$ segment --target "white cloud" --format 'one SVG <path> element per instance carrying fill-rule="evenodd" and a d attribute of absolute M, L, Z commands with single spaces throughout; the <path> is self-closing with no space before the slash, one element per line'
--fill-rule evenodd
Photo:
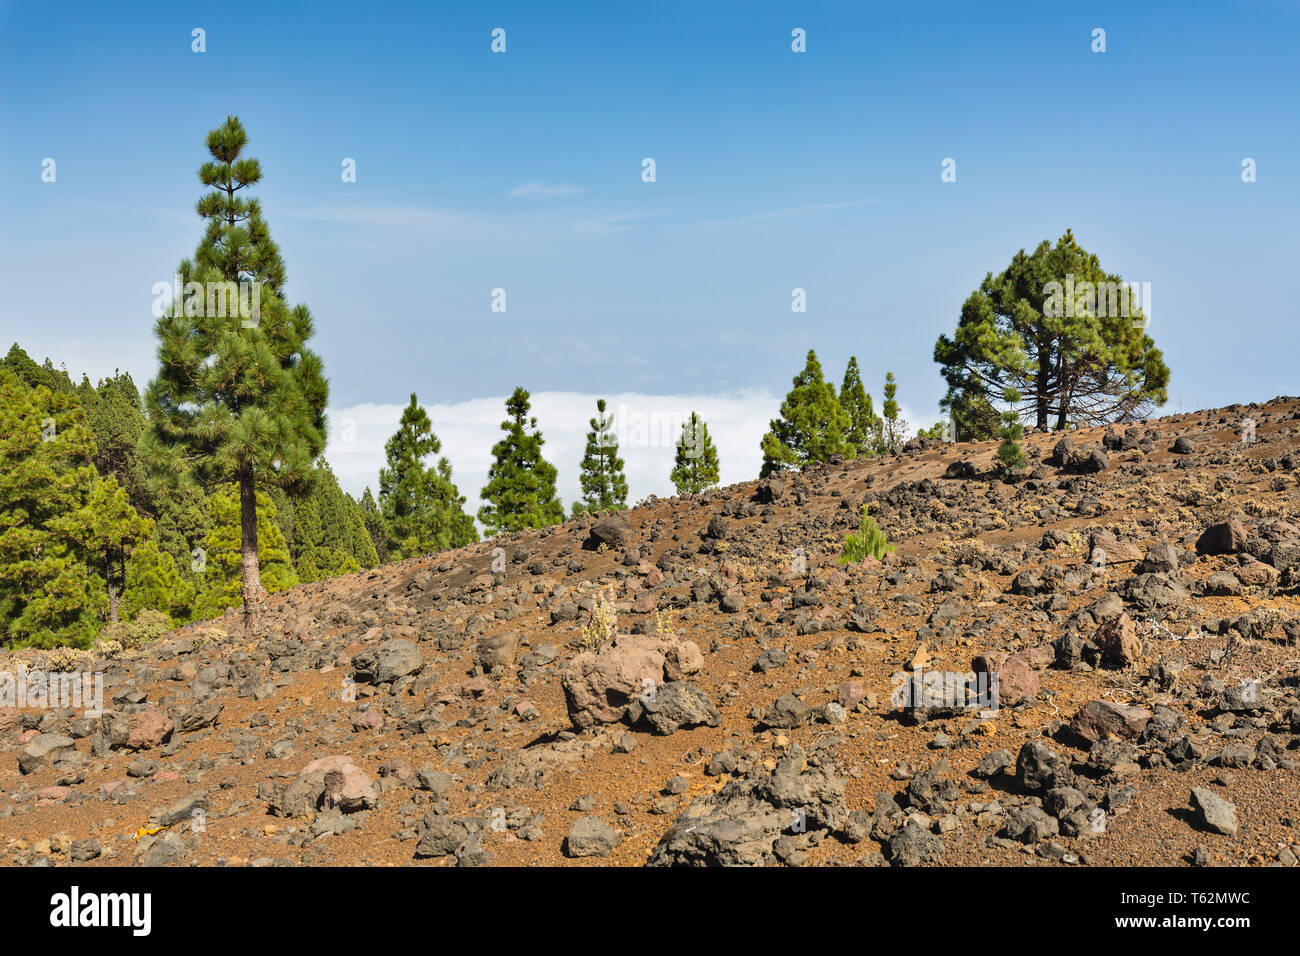
<path fill-rule="evenodd" d="M 581 195 L 586 191 L 577 185 L 563 184 L 554 185 L 538 183 L 525 183 L 509 191 L 508 196 L 514 198 L 538 199 L 567 198 Z"/>
<path fill-rule="evenodd" d="M 629 485 L 629 504 L 652 494 L 667 498 L 675 493 L 670 477 L 680 424 L 693 410 L 703 418 L 719 454 L 721 484 L 726 485 L 756 479 L 762 462 L 760 440 L 779 411 L 781 397 L 764 390 L 745 390 L 714 395 L 649 395 L 631 392 L 599 396 L 568 392 L 542 392 L 531 395 L 532 411 L 545 440 L 543 455 L 558 468 L 558 491 L 567 511 L 580 495 L 579 472 L 590 418 L 594 416 L 596 398 L 605 397 L 608 412 L 613 413 Z M 467 497 L 466 510 L 476 513 L 492 459 L 491 449 L 501 436 L 505 396 L 425 406 L 461 493 Z M 342 487 L 358 497 L 368 484 L 377 495 L 377 473 L 384 463 L 384 444 L 396 429 L 403 406 L 364 404 L 330 411 L 331 436 L 326 455 Z M 915 429 L 918 419 L 900 406 L 900 416 Z"/>

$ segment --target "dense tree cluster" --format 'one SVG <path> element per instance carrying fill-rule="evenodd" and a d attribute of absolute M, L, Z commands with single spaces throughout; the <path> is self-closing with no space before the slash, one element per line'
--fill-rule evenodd
<path fill-rule="evenodd" d="M 163 612 L 176 624 L 217 614 L 242 602 L 241 526 L 234 485 L 206 490 L 197 484 L 151 483 L 135 444 L 149 427 L 141 399 L 129 375 L 122 372 L 93 385 L 85 379 L 78 385 L 48 360 L 39 366 L 16 343 L 0 363 L 0 633 L 9 645 L 86 646 L 112 620 L 135 618 L 144 608 Z M 379 564 L 363 505 L 342 491 L 323 458 L 304 497 L 294 500 L 275 488 L 258 490 L 259 553 L 263 584 L 269 591 Z"/>
<path fill-rule="evenodd" d="M 800 467 L 809 463 L 882 454 L 899 446 L 906 436 L 906 423 L 899 420 L 895 396 L 896 386 L 892 372 L 887 374 L 884 392 L 883 418 L 875 415 L 873 401 L 863 385 L 856 357 L 850 358 L 839 394 L 824 377 L 821 365 L 814 351 L 809 349 L 804 369 L 793 379 L 793 387 L 780 407 L 780 418 L 770 421 L 770 430 L 762 439 L 763 463 L 760 476 L 764 477 L 781 470 Z"/>

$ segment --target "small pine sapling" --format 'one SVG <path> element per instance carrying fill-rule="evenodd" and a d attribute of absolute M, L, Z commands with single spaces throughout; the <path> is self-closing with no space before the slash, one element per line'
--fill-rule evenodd
<path fill-rule="evenodd" d="M 889 543 L 886 535 L 869 515 L 869 505 L 864 503 L 858 531 L 849 533 L 845 539 L 843 551 L 840 557 L 840 564 L 857 563 L 869 556 L 881 560 L 886 553 L 896 550 Z"/>
<path fill-rule="evenodd" d="M 1005 473 L 1009 474 L 1014 470 L 1024 468 L 1027 462 L 1027 456 L 1020 442 L 1024 434 L 1024 427 L 1020 420 L 1020 414 L 1013 407 L 1002 413 L 1002 424 L 998 432 L 1002 442 L 996 453 Z M 1004 399 L 1013 405 L 1020 400 L 1020 394 L 1011 388 L 1004 393 Z"/>

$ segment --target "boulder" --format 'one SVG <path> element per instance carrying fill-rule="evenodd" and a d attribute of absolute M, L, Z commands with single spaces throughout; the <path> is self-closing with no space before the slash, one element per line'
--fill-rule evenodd
<path fill-rule="evenodd" d="M 665 653 L 665 675 L 669 681 L 679 681 L 702 670 L 704 663 L 703 655 L 695 641 L 686 640 L 671 645 Z"/>
<path fill-rule="evenodd" d="M 760 503 L 770 503 L 778 500 L 785 494 L 786 486 L 784 479 L 774 475 L 760 481 L 756 489 L 755 498 Z"/>
<path fill-rule="evenodd" d="M 665 735 L 673 733 L 679 729 L 704 725 L 715 727 L 721 724 L 721 715 L 712 701 L 702 690 L 689 683 L 677 681 L 662 685 L 652 694 L 648 694 L 639 699 L 645 719 L 657 733 Z"/>
<path fill-rule="evenodd" d="M 1094 699 L 1086 703 L 1076 714 L 1070 724 L 1070 730 L 1079 737 L 1091 744 L 1107 736 L 1123 739 L 1134 739 L 1138 737 L 1152 717 L 1151 710 L 1107 700 Z"/>
<path fill-rule="evenodd" d="M 519 635 L 513 631 L 479 639 L 475 651 L 475 659 L 480 666 L 489 671 L 498 666 L 507 667 L 513 664 L 519 648 Z"/>
<path fill-rule="evenodd" d="M 565 855 L 573 858 L 592 857 L 607 857 L 621 842 L 621 835 L 595 816 L 587 815 L 578 818 L 574 823 L 566 840 L 564 849 Z"/>
<path fill-rule="evenodd" d="M 603 543 L 608 549 L 623 549 L 632 538 L 633 531 L 629 520 L 621 515 L 613 515 L 598 520 L 591 527 L 588 538 L 584 543 L 583 547 L 588 550 L 598 550 Z"/>
<path fill-rule="evenodd" d="M 1235 805 L 1204 787 L 1198 787 L 1191 790 L 1191 801 L 1194 808 L 1197 822 L 1203 829 L 1230 836 L 1235 835 L 1238 828 Z"/>
<path fill-rule="evenodd" d="M 1040 687 L 1039 678 L 1031 665 L 1020 655 L 997 651 L 980 654 L 972 661 L 972 670 L 976 673 L 997 674 L 997 705 L 1014 706 L 1035 697 Z"/>
<path fill-rule="evenodd" d="M 1170 573 L 1178 570 L 1180 563 L 1180 556 L 1178 550 L 1171 544 L 1167 542 L 1161 542 L 1152 547 L 1147 553 L 1137 570 L 1139 574 L 1146 573 Z"/>
<path fill-rule="evenodd" d="M 583 652 L 572 659 L 563 672 L 561 679 L 569 715 L 575 726 L 585 729 L 599 723 L 612 723 L 624 718 L 629 702 L 658 693 L 665 676 L 665 641 L 650 636 L 620 635 L 596 651 Z"/>
<path fill-rule="evenodd" d="M 405 639 L 393 638 L 381 642 L 376 648 L 365 650 L 352 657 L 353 677 L 359 683 L 386 684 L 408 675 L 418 673 L 424 666 L 423 656 L 414 642 Z"/>
<path fill-rule="evenodd" d="M 1067 761 L 1054 751 L 1044 740 L 1032 740 L 1023 745 L 1017 757 L 1016 766 L 1016 777 L 1021 786 L 1031 791 L 1048 790 L 1063 783 L 1063 779 L 1068 773 Z"/>
<path fill-rule="evenodd" d="M 1069 463 L 1076 450 L 1076 444 L 1070 436 L 1064 436 L 1054 445 L 1052 453 L 1048 460 L 1049 464 L 1059 467 L 1063 467 Z"/>
<path fill-rule="evenodd" d="M 1099 548 L 1104 555 L 1104 559 L 1107 565 L 1140 561 L 1143 555 L 1139 547 L 1134 543 L 1127 541 L 1120 541 L 1113 533 L 1106 531 L 1093 531 L 1089 537 L 1089 555 L 1095 555 Z"/>
<path fill-rule="evenodd" d="M 75 740 L 60 734 L 47 733 L 38 735 L 29 741 L 19 754 L 18 762 L 21 774 L 28 774 L 52 764 L 61 752 L 75 746 Z"/>
<path fill-rule="evenodd" d="M 125 748 L 138 751 L 156 748 L 169 741 L 175 728 L 173 721 L 161 711 L 149 710 L 138 715 L 131 721 L 129 733 L 124 743 Z"/>
<path fill-rule="evenodd" d="M 1248 535 L 1245 527 L 1235 517 L 1210 525 L 1200 536 L 1195 545 L 1197 553 L 1207 555 L 1238 553 L 1243 550 Z"/>
<path fill-rule="evenodd" d="M 323 807 L 335 807 L 346 813 L 373 808 L 377 802 L 378 795 L 370 777 L 353 763 L 352 758 L 345 755 L 333 755 L 315 759 L 306 765 L 292 782 L 276 789 L 270 802 L 272 812 L 285 817 L 311 816 Z"/>
<path fill-rule="evenodd" d="M 837 702 L 847 711 L 851 711 L 862 701 L 866 698 L 866 691 L 863 682 L 858 679 L 852 679 L 844 682 L 840 685 L 837 696 Z"/>
<path fill-rule="evenodd" d="M 1135 625 L 1125 611 L 1115 619 L 1102 625 L 1095 635 L 1094 640 L 1108 661 L 1122 667 L 1131 665 L 1142 657 L 1143 645 L 1137 634 Z"/>

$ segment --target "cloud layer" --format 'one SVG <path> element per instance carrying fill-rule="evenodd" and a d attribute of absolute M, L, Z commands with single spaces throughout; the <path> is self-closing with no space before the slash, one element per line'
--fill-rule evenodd
<path fill-rule="evenodd" d="M 596 397 L 605 397 L 608 412 L 613 414 L 629 486 L 629 505 L 652 494 L 667 498 L 676 492 L 669 477 L 682 421 L 694 410 L 703 418 L 719 454 L 721 481 L 723 486 L 756 478 L 762 462 L 760 440 L 779 410 L 780 397 L 765 390 L 746 390 L 713 395 L 650 395 L 632 392 L 597 396 L 573 392 L 541 392 L 531 395 L 533 413 L 545 440 L 543 455 L 558 468 L 558 490 L 567 511 L 580 496 L 579 472 L 590 418 L 595 415 Z M 471 514 L 482 504 L 478 497 L 492 460 L 491 448 L 501 436 L 505 396 L 425 406 L 442 445 L 441 453 L 452 462 L 454 478 Z M 368 403 L 330 411 L 330 443 L 325 453 L 343 489 L 359 497 L 367 485 L 378 494 L 378 472 L 385 462 L 384 445 L 398 426 L 402 405 Z M 899 414 L 915 428 L 916 420 L 902 407 Z"/>

